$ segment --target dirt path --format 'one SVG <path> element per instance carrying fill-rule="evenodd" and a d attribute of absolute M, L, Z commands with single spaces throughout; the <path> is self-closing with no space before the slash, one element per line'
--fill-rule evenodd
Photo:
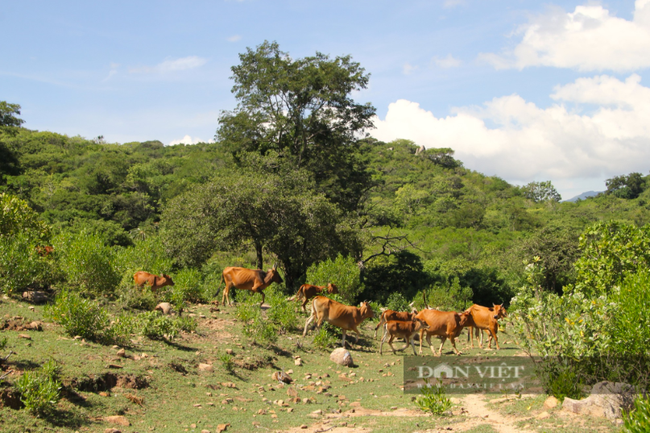
<path fill-rule="evenodd" d="M 462 400 L 462 406 L 467 412 L 467 416 L 470 418 L 467 422 L 467 427 L 470 428 L 477 425 L 490 424 L 496 430 L 501 433 L 509 433 L 528 432 L 531 430 L 523 430 L 515 425 L 515 423 L 522 420 L 521 418 L 511 417 L 502 415 L 498 412 L 488 408 L 485 395 L 477 394 L 471 394 L 466 396 Z"/>

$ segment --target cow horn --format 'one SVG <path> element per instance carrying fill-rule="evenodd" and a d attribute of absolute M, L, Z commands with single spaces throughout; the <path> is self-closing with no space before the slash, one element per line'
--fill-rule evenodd
<path fill-rule="evenodd" d="M 273 270 L 276 270 L 277 268 L 277 263 L 278 262 L 274 263 L 273 268 Z"/>

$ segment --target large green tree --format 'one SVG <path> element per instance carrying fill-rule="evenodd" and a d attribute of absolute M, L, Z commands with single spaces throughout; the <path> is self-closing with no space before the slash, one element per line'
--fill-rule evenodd
<path fill-rule="evenodd" d="M 243 170 L 239 176 L 219 175 L 210 183 L 177 197 L 166 206 L 161 219 L 161 231 L 168 254 L 177 259 L 181 265 L 198 265 L 207 259 L 216 250 L 238 251 L 248 248 L 256 250 L 257 268 L 264 268 L 264 254 L 271 254 L 276 257 L 284 270 L 287 287 L 292 288 L 304 275 L 308 267 L 315 262 L 336 256 L 338 252 L 347 253 L 358 248 L 355 234 L 346 224 L 340 209 L 329 201 L 324 195 L 315 193 L 303 170 L 273 174 Z"/>
<path fill-rule="evenodd" d="M 254 152 L 262 155 L 275 154 L 279 156 L 278 162 L 294 169 L 304 169 L 316 183 L 317 189 L 345 210 L 355 210 L 372 181 L 359 152 L 359 140 L 366 129 L 371 128 L 375 109 L 369 104 L 359 104 L 351 98 L 352 93 L 367 87 L 369 76 L 359 64 L 352 61 L 350 56 L 331 57 L 318 52 L 313 56 L 294 59 L 280 49 L 278 43 L 265 41 L 254 50 L 249 48 L 240 56 L 240 64 L 232 67 L 234 85 L 232 90 L 239 103 L 235 110 L 222 113 L 215 138 L 238 156 L 247 152 Z"/>

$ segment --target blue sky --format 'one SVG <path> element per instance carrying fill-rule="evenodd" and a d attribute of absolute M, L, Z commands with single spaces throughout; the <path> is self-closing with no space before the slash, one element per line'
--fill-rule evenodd
<path fill-rule="evenodd" d="M 4 37 L 0 67 L 0 100 L 21 104 L 24 127 L 92 138 L 102 134 L 109 143 L 158 139 L 165 143 L 208 141 L 214 137 L 219 111 L 233 109 L 236 103 L 231 93 L 230 67 L 238 63 L 238 54 L 269 39 L 296 58 L 319 51 L 333 56 L 350 54 L 371 74 L 370 87 L 354 96 L 359 102 L 371 102 L 377 109 L 376 129 L 369 132 L 384 141 L 405 137 L 427 147 L 451 147 L 466 167 L 519 184 L 550 179 L 565 199 L 588 190 L 605 190 L 604 179 L 636 171 L 647 174 L 650 157 L 650 85 L 645 81 L 650 61 L 650 0 L 597 2 L 586 1 L 557 1 L 553 2 L 470 0 L 408 1 L 205 1 L 177 2 L 165 1 L 57 2 L 0 0 L 0 22 Z"/>

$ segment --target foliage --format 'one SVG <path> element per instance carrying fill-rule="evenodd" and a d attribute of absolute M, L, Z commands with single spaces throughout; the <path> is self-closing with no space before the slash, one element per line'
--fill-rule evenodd
<path fill-rule="evenodd" d="M 386 304 L 386 308 L 395 311 L 411 311 L 410 306 L 408 301 L 400 292 L 395 292 L 390 294 L 387 300 Z"/>
<path fill-rule="evenodd" d="M 541 202 L 552 201 L 559 202 L 562 198 L 550 181 L 538 182 L 534 181 L 521 188 L 523 195 L 530 200 L 537 203 Z"/>
<path fill-rule="evenodd" d="M 278 325 L 263 317 L 260 307 L 256 298 L 250 293 L 242 293 L 241 296 L 244 300 L 236 306 L 236 317 L 244 323 L 243 334 L 253 342 L 264 345 L 269 345 L 275 343 L 278 337 Z"/>
<path fill-rule="evenodd" d="M 93 341 L 109 343 L 110 337 L 109 331 L 110 323 L 110 318 L 107 312 L 95 302 L 87 299 L 82 298 L 80 294 L 69 290 L 62 290 L 56 297 L 54 303 L 45 307 L 45 317 L 63 326 L 66 333 L 70 336 L 79 336 Z"/>
<path fill-rule="evenodd" d="M 10 237 L 0 236 L 0 289 L 7 294 L 12 294 L 19 293 L 26 289 L 47 286 L 50 281 L 54 278 L 52 266 L 51 262 L 38 254 L 33 238 L 29 233 L 21 232 Z"/>
<path fill-rule="evenodd" d="M 430 277 L 424 270 L 424 266 L 419 256 L 407 250 L 404 250 L 389 256 L 379 256 L 370 263 L 365 272 L 363 281 L 365 288 L 361 296 L 364 299 L 376 300 L 384 304 L 391 293 L 400 292 L 406 299 L 412 299 L 418 291 L 423 287 L 427 287 L 431 282 Z"/>
<path fill-rule="evenodd" d="M 267 317 L 269 321 L 278 327 L 281 333 L 290 332 L 297 328 L 298 324 L 298 317 L 295 312 L 293 303 L 287 302 L 286 299 L 286 295 L 274 288 L 270 288 L 265 291 L 266 299 L 270 307 L 267 311 Z"/>
<path fill-rule="evenodd" d="M 48 225 L 40 219 L 38 213 L 31 209 L 27 202 L 15 196 L 5 193 L 0 193 L 0 237 L 7 237 L 15 235 L 19 233 L 27 233 L 35 240 L 41 240 L 45 241 L 48 238 L 50 230 Z"/>
<path fill-rule="evenodd" d="M 231 374 L 235 371 L 234 370 L 235 364 L 233 360 L 233 356 L 227 353 L 224 353 L 219 356 L 219 360 L 221 361 L 222 365 L 227 372 Z"/>
<path fill-rule="evenodd" d="M 57 254 L 57 261 L 68 283 L 82 291 L 95 295 L 112 294 L 121 279 L 115 267 L 114 250 L 106 246 L 99 235 L 83 231 L 77 235 L 66 232 L 57 235 L 53 240 L 53 245 Z"/>
<path fill-rule="evenodd" d="M 435 416 L 441 416 L 446 414 L 452 408 L 452 401 L 447 397 L 442 383 L 434 384 L 430 384 L 426 378 L 425 383 L 420 390 L 421 395 L 416 398 L 414 402 L 422 411 L 430 413 Z"/>
<path fill-rule="evenodd" d="M 623 413 L 624 427 L 624 431 L 632 433 L 641 433 L 650 431 L 650 396 L 646 395 L 643 395 L 636 398 L 634 402 L 634 408 L 628 413 Z"/>
<path fill-rule="evenodd" d="M 20 115 L 20 111 L 21 107 L 19 104 L 9 103 L 5 101 L 0 101 L 0 132 L 11 134 L 15 134 L 15 128 L 19 128 L 25 121 L 15 116 Z"/>
<path fill-rule="evenodd" d="M 622 358 L 632 358 L 642 356 L 650 356 L 650 350 L 647 345 L 650 340 L 650 317 L 647 313 L 650 309 L 650 270 L 642 269 L 636 274 L 628 275 L 620 287 L 613 292 L 609 299 L 616 305 L 616 314 L 612 314 L 609 324 L 609 331 L 612 337 L 612 349 Z"/>
<path fill-rule="evenodd" d="M 164 340 L 162 339 L 173 340 L 181 331 L 190 332 L 195 330 L 197 325 L 196 320 L 192 318 L 178 317 L 173 317 L 161 315 L 158 311 L 143 312 L 136 317 L 141 334 L 150 339 L 157 340 Z"/>
<path fill-rule="evenodd" d="M 173 287 L 166 287 L 168 290 L 164 298 L 178 307 L 180 307 L 187 302 L 195 303 L 198 302 L 203 302 L 208 300 L 203 291 L 203 278 L 201 273 L 199 270 L 191 268 L 184 268 L 175 273 L 173 279 L 175 283 Z"/>
<path fill-rule="evenodd" d="M 583 293 L 588 296 L 597 296 L 610 293 L 614 286 L 619 285 L 629 273 L 634 273 L 639 269 L 648 268 L 650 264 L 650 224 L 640 228 L 627 224 L 611 221 L 596 224 L 585 231 L 580 237 L 579 248 L 581 252 L 580 258 L 575 262 L 576 274 L 576 280 L 575 290 Z"/>
<path fill-rule="evenodd" d="M 350 304 L 354 304 L 358 296 L 363 290 L 363 285 L 361 282 L 361 272 L 354 258 L 350 256 L 345 257 L 339 253 L 334 260 L 328 258 L 321 262 L 313 264 L 307 271 L 306 279 L 311 284 L 325 286 L 329 283 L 335 284 L 338 288 L 340 294 L 344 301 Z"/>
<path fill-rule="evenodd" d="M 15 385 L 21 395 L 20 400 L 24 404 L 26 409 L 35 415 L 40 416 L 44 415 L 52 411 L 55 407 L 60 398 L 60 394 L 61 384 L 58 380 L 57 368 L 54 360 L 49 360 L 38 370 L 34 372 L 25 371 Z"/>
<path fill-rule="evenodd" d="M 646 188 L 646 180 L 639 172 L 634 172 L 627 175 L 615 176 L 614 178 L 608 179 L 605 181 L 607 187 L 606 194 L 610 194 L 623 199 L 636 199 Z"/>
<path fill-rule="evenodd" d="M 290 169 L 303 169 L 318 185 L 318 191 L 348 211 L 358 208 L 360 199 L 370 181 L 356 154 L 359 135 L 371 127 L 375 109 L 369 104 L 357 104 L 351 97 L 352 93 L 367 88 L 369 77 L 362 67 L 348 56 L 333 58 L 318 52 L 313 56 L 295 59 L 281 50 L 276 42 L 265 41 L 254 50 L 248 48 L 246 53 L 240 54 L 240 64 L 232 67 L 233 91 L 238 102 L 237 110 L 222 113 L 219 121 L 220 125 L 215 138 L 229 148 L 238 157 L 244 152 L 252 152 L 262 155 L 275 152 L 282 158 L 278 161 Z"/>
<path fill-rule="evenodd" d="M 323 322 L 322 326 L 317 330 L 314 336 L 312 343 L 314 347 L 324 350 L 334 347 L 339 343 L 342 338 L 342 334 L 340 328 L 337 328 L 331 325 L 327 322 Z"/>

